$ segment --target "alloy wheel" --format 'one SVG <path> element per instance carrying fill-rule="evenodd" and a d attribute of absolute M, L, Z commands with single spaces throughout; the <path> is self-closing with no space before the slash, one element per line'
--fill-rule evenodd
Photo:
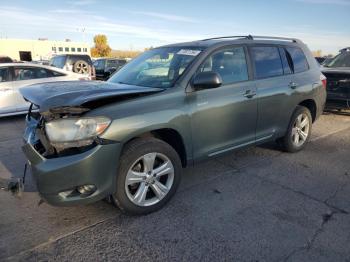
<path fill-rule="evenodd" d="M 169 192 L 173 184 L 174 178 L 174 168 L 172 163 L 168 157 L 163 154 L 155 152 L 152 152 L 144 155 L 136 160 L 128 171 L 125 181 L 125 188 L 126 194 L 130 201 L 136 205 L 141 206 L 150 206 L 155 204 L 162 200 Z"/>
<path fill-rule="evenodd" d="M 299 147 L 303 145 L 307 139 L 309 135 L 310 122 L 308 117 L 305 113 L 301 113 L 296 119 L 293 126 L 291 135 L 292 143 L 297 147 Z"/>

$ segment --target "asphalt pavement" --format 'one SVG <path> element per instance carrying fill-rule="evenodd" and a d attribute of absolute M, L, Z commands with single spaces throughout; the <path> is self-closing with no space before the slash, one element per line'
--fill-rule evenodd
<path fill-rule="evenodd" d="M 49 206 L 45 203 L 38 205 L 40 199 L 29 175 L 25 190 L 21 197 L 15 197 L 4 190 L 0 190 L 0 261 L 271 261 L 350 261 L 350 115 L 325 114 L 314 125 L 311 141 L 302 152 L 292 154 L 282 152 L 273 144 L 250 148 L 224 155 L 184 170 L 183 180 L 177 193 L 167 206 L 158 212 L 146 216 L 132 217 L 124 215 L 105 200 L 91 205 L 66 208 Z M 5 184 L 9 178 L 22 176 L 25 160 L 21 148 L 24 124 L 23 117 L 0 118 L 0 186 Z"/>

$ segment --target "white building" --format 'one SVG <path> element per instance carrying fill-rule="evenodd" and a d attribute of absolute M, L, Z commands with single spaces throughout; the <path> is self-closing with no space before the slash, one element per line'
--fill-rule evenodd
<path fill-rule="evenodd" d="M 0 56 L 8 56 L 15 60 L 28 61 L 45 60 L 49 60 L 53 56 L 60 54 L 86 54 L 90 55 L 90 48 L 88 44 L 82 42 L 60 41 L 52 41 L 45 39 L 33 40 L 11 39 L 0 39 Z"/>

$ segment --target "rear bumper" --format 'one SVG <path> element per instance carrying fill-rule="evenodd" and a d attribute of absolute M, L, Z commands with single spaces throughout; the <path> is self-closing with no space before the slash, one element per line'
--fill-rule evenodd
<path fill-rule="evenodd" d="M 119 155 L 121 150 L 121 145 L 117 143 L 105 145 L 99 145 L 83 153 L 50 159 L 45 158 L 37 152 L 31 144 L 27 143 L 22 147 L 27 157 L 32 171 L 33 177 L 37 185 L 38 190 L 41 197 L 50 204 L 60 206 L 69 206 L 79 204 L 85 204 L 95 202 L 104 198 L 115 191 L 115 181 L 118 164 Z M 90 195 L 86 196 L 79 194 L 76 190 L 77 187 L 84 185 L 95 185 L 96 191 Z M 67 194 L 72 191 L 76 194 Z"/>

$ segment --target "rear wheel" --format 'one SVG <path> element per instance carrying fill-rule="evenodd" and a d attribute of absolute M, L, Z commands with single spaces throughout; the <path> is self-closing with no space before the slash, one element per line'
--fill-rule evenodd
<path fill-rule="evenodd" d="M 311 135 L 312 121 L 311 113 L 307 108 L 302 106 L 298 106 L 294 112 L 291 119 L 286 135 L 282 138 L 279 141 L 285 151 L 290 152 L 295 152 L 299 151 L 304 148 Z"/>
<path fill-rule="evenodd" d="M 175 193 L 181 178 L 182 168 L 180 159 L 176 151 L 168 144 L 158 139 L 150 138 L 144 139 L 136 139 L 127 144 L 123 152 L 120 160 L 120 164 L 117 177 L 117 188 L 116 193 L 111 196 L 111 200 L 123 211 L 130 214 L 139 215 L 145 214 L 156 211 L 166 204 Z"/>

